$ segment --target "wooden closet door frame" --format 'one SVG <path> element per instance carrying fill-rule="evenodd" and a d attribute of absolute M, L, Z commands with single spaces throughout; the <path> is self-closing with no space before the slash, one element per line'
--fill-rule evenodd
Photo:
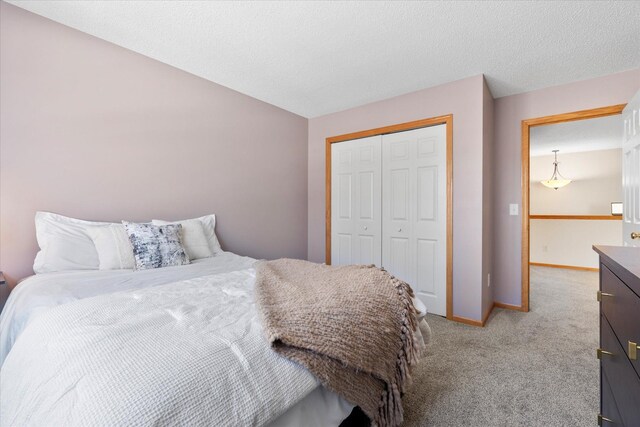
<path fill-rule="evenodd" d="M 446 318 L 453 321 L 453 217 L 453 138 L 453 114 L 445 115 L 361 131 L 330 137 L 326 138 L 325 171 L 325 192 L 326 196 L 325 221 L 326 232 L 325 237 L 326 241 L 325 260 L 327 265 L 331 265 L 331 144 L 372 136 L 383 135 L 438 125 L 446 124 L 446 195 L 447 200 L 446 217 L 446 292 Z"/>
<path fill-rule="evenodd" d="M 530 128 L 573 121 L 589 119 L 621 114 L 626 104 L 619 104 L 610 106 L 592 109 L 522 120 L 521 163 L 522 211 L 521 268 L 521 306 L 515 306 L 502 304 L 499 306 L 528 313 L 530 306 L 530 194 Z"/>

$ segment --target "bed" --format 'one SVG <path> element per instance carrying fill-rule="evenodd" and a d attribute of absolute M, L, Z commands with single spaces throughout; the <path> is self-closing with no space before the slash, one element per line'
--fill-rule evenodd
<path fill-rule="evenodd" d="M 34 275 L 22 282 L 13 290 L 0 319 L 0 359 L 2 363 L 0 387 L 0 416 L 3 425 L 131 425 L 131 419 L 142 425 L 151 424 L 309 426 L 339 425 L 353 409 L 352 405 L 323 387 L 307 370 L 273 353 L 262 335 L 251 297 L 251 287 L 255 278 L 254 259 L 223 251 L 214 257 L 194 261 L 188 265 L 149 270 L 69 271 Z M 165 365 L 162 360 L 181 360 L 179 356 L 143 351 L 148 360 L 138 360 L 136 352 L 146 347 L 185 354 L 183 364 Z M 136 311 L 153 319 L 143 323 L 145 331 L 126 330 L 126 319 Z M 99 332 L 79 320 L 90 313 L 115 304 L 120 308 L 103 312 L 101 318 L 93 318 L 89 325 L 101 322 Z M 99 390 L 109 390 L 114 399 L 107 401 L 94 398 Z M 206 311 L 206 321 L 185 321 L 191 314 Z M 206 346 L 194 345 L 202 341 L 195 337 L 205 330 L 209 337 Z M 99 344 L 105 335 L 119 338 L 105 348 Z M 215 348 L 216 358 L 204 357 Z M 118 325 L 105 332 L 105 325 Z M 191 360 L 198 360 L 199 366 L 190 365 Z M 81 359 L 72 356 L 79 353 L 85 354 Z M 215 383 L 224 387 L 205 387 Z"/>
<path fill-rule="evenodd" d="M 40 249 L 34 261 L 34 274 L 15 287 L 0 316 L 0 425 L 117 426 L 121 425 L 310 426 L 337 426 L 353 412 L 354 402 L 377 424 L 396 425 L 402 422 L 401 394 L 428 336 L 428 325 L 417 314 L 426 312 L 407 284 L 372 266 L 329 267 L 298 260 L 260 261 L 222 250 L 215 234 L 215 215 L 173 222 L 154 220 L 150 223 L 96 223 L 39 211 L 36 215 L 36 235 Z"/>

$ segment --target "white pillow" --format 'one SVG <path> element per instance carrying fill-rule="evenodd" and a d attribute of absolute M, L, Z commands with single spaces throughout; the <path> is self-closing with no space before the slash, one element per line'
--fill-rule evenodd
<path fill-rule="evenodd" d="M 175 221 L 153 220 L 151 224 L 158 225 L 176 224 L 178 223 L 183 226 L 183 237 L 182 241 L 187 253 L 191 259 L 198 259 L 198 257 L 192 257 L 190 253 L 198 247 L 202 252 L 199 253 L 204 255 L 201 241 L 196 240 L 196 236 L 198 233 L 194 230 L 198 228 L 193 225 L 194 222 L 200 222 L 210 251 L 208 255 L 202 257 L 208 257 L 223 252 L 215 233 L 215 215 L 212 214 L 197 218 Z M 191 232 L 187 232 L 187 228 L 191 228 Z M 194 241 L 190 241 L 193 237 Z"/>
<path fill-rule="evenodd" d="M 99 258 L 93 242 L 87 233 L 87 229 L 91 227 L 108 225 L 109 223 L 85 221 L 47 212 L 36 212 L 35 221 L 37 241 L 40 249 L 36 256 L 33 268 L 35 273 L 44 273 L 71 270 L 84 270 L 99 269 Z"/>
<path fill-rule="evenodd" d="M 132 246 L 125 228 L 123 224 L 110 224 L 106 226 L 88 227 L 87 232 L 95 246 L 98 256 L 100 270 L 127 269 L 135 269 L 135 260 Z"/>

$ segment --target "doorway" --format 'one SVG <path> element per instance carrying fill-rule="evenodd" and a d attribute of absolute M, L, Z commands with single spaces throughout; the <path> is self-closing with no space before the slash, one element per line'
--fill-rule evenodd
<path fill-rule="evenodd" d="M 522 186 L 522 266 L 521 311 L 529 311 L 530 305 L 531 230 L 531 222 L 532 218 L 531 205 L 531 141 L 532 129 L 540 127 L 617 115 L 621 114 L 626 104 L 612 106 L 524 120 L 522 122 L 522 174 L 521 178 Z M 564 177 L 555 175 L 555 161 L 552 169 L 548 169 L 550 178 L 545 180 L 550 184 L 549 191 L 558 191 L 553 186 L 570 185 L 559 181 Z M 565 215 L 566 218 L 544 218 L 534 216 L 532 220 L 569 220 L 573 221 L 590 220 L 601 220 L 597 218 L 583 218 L 589 215 L 580 215 L 581 218 L 575 218 L 579 215 Z M 592 215 L 593 217 L 600 216 L 603 220 L 606 215 Z M 554 157 L 561 152 L 553 153 Z M 558 262 L 556 265 L 564 266 Z"/>

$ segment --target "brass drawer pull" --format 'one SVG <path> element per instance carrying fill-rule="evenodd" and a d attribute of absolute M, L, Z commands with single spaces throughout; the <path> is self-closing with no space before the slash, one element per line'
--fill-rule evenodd
<path fill-rule="evenodd" d="M 604 421 L 610 423 L 614 424 L 616 423 L 612 420 L 599 414 L 598 415 L 598 426 L 602 426 Z"/>
<path fill-rule="evenodd" d="M 629 359 L 632 360 L 637 360 L 637 356 L 638 350 L 640 347 L 637 343 L 630 341 L 628 341 L 628 351 Z"/>
<path fill-rule="evenodd" d="M 602 297 L 612 297 L 615 295 L 608 293 L 606 293 L 601 291 L 597 291 L 597 301 L 602 301 Z"/>
<path fill-rule="evenodd" d="M 640 232 L 631 232 L 630 237 L 631 235 L 631 239 L 640 239 Z"/>
<path fill-rule="evenodd" d="M 598 348 L 596 352 L 597 354 L 597 359 L 602 359 L 602 356 L 605 355 L 610 356 L 614 356 L 614 353 Z"/>

